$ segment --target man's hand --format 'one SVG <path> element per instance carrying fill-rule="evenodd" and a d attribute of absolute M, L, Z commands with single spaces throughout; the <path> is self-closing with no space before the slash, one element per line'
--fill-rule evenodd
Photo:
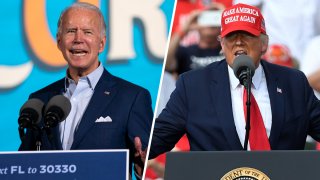
<path fill-rule="evenodd" d="M 188 17 L 185 22 L 184 21 L 181 27 L 180 26 L 180 31 L 182 31 L 186 34 L 191 30 L 198 30 L 199 28 L 198 24 L 197 23 L 197 19 L 200 15 L 202 11 L 203 10 L 195 10 L 189 13 Z"/>
<path fill-rule="evenodd" d="M 138 176 L 142 177 L 142 175 L 146 158 L 147 151 L 147 147 L 143 152 L 142 148 L 142 144 L 141 141 L 139 137 L 135 137 L 134 142 L 135 147 L 134 160 L 134 164 L 136 172 Z"/>

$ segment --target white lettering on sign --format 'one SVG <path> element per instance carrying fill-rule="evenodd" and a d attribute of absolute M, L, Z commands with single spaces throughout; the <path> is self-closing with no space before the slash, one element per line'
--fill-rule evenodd
<path fill-rule="evenodd" d="M 72 174 L 76 173 L 77 169 L 77 166 L 74 164 L 49 164 L 47 165 L 41 165 L 38 167 L 26 167 L 19 165 L 13 165 L 9 167 L 1 167 L 0 170 L 0 178 L 1 180 L 1 175 L 7 175 L 9 174 L 14 175 L 33 174 Z"/>

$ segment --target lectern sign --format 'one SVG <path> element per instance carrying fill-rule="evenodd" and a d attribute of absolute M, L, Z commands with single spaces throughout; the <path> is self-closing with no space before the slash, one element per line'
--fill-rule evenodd
<path fill-rule="evenodd" d="M 225 174 L 221 179 L 222 180 L 270 180 L 270 178 L 262 172 L 256 169 L 247 167 L 243 167 L 235 169 L 234 169 Z"/>
<path fill-rule="evenodd" d="M 64 180 L 100 180 L 111 179 L 128 180 L 129 168 L 128 161 L 129 163 L 129 150 L 122 149 L 124 150 L 92 150 L 70 151 L 44 151 L 14 152 L 0 153 L 0 180 L 19 180 L 23 179 L 28 180 L 49 180 L 53 179 Z"/>

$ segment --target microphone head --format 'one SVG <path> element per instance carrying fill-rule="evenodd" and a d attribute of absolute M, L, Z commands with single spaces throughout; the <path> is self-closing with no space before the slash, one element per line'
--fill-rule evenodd
<path fill-rule="evenodd" d="M 70 112 L 71 108 L 71 104 L 69 99 L 62 95 L 55 95 L 57 96 L 53 96 L 49 101 L 44 111 L 45 113 L 46 114 L 51 111 L 62 111 L 58 113 L 61 119 L 59 120 L 62 121 L 65 119 L 66 119 Z"/>
<path fill-rule="evenodd" d="M 48 115 L 53 114 L 55 114 L 56 118 L 55 116 L 54 121 L 59 121 L 53 123 L 58 123 L 64 120 L 69 115 L 71 108 L 71 104 L 69 100 L 69 99 L 62 95 L 56 95 L 49 100 L 48 104 L 47 104 L 44 113 L 45 111 L 45 121 L 49 120 L 47 119 Z M 52 121 L 51 119 L 50 121 Z"/>
<path fill-rule="evenodd" d="M 236 57 L 232 66 L 235 75 L 239 80 L 239 77 L 242 71 L 246 71 L 248 67 L 251 71 L 252 78 L 255 72 L 255 66 L 251 57 L 246 55 L 240 55 Z"/>
<path fill-rule="evenodd" d="M 38 124 L 40 121 L 42 117 L 42 111 L 44 104 L 41 100 L 35 98 L 31 98 L 33 99 L 30 99 L 26 102 L 24 104 L 21 108 L 19 113 L 19 117 L 18 121 L 19 125 L 21 124 L 25 124 L 22 126 L 27 126 L 31 124 Z"/>

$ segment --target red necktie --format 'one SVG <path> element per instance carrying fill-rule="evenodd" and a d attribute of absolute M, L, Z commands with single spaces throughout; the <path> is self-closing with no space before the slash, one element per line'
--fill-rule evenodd
<path fill-rule="evenodd" d="M 271 150 L 269 141 L 267 136 L 266 129 L 264 125 L 263 119 L 260 112 L 258 105 L 252 93 L 250 93 L 251 97 L 251 101 L 250 114 L 251 117 L 250 122 L 251 127 L 249 137 L 250 149 L 253 150 Z M 243 100 L 243 104 L 245 117 L 246 119 L 247 113 L 247 109 L 246 105 L 247 97 L 247 92 L 245 88 L 244 89 Z"/>

